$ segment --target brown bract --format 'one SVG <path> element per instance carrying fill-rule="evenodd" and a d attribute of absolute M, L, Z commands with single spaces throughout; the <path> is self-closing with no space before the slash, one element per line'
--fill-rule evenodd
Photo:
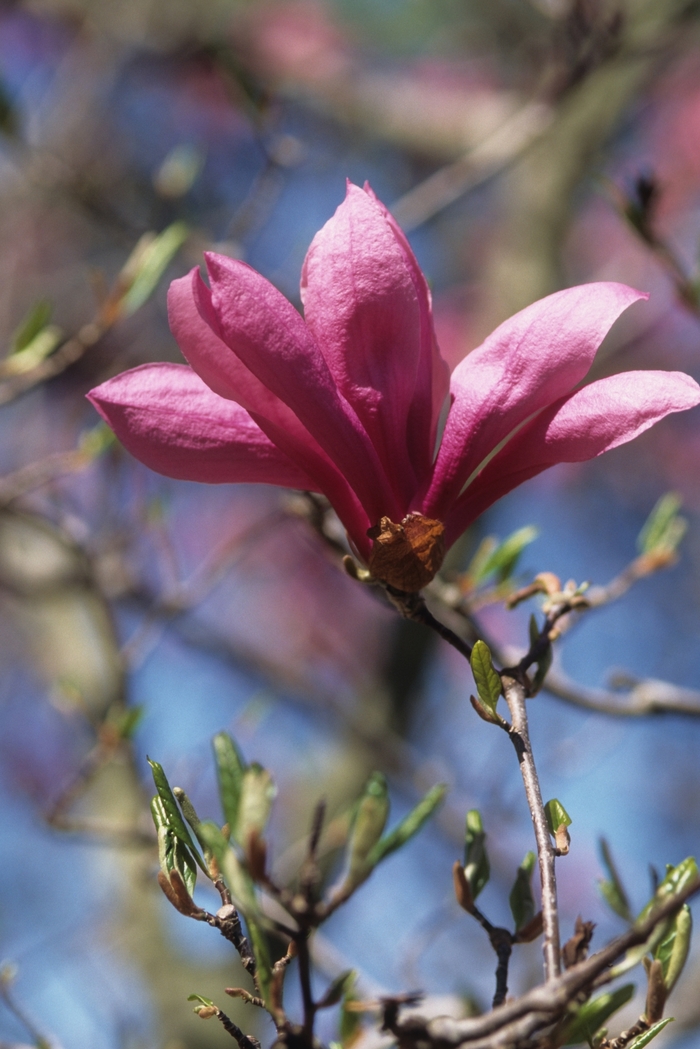
<path fill-rule="evenodd" d="M 416 514 L 409 514 L 398 524 L 383 516 L 379 523 L 368 530 L 367 534 L 374 542 L 368 565 L 373 577 L 401 591 L 412 593 L 419 591 L 431 581 L 441 566 L 444 556 L 444 527 L 442 522 Z"/>

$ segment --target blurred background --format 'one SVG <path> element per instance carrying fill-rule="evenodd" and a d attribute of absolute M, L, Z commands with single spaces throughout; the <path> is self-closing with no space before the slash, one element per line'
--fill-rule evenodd
<path fill-rule="evenodd" d="M 440 348 L 452 366 L 510 313 L 563 286 L 598 279 L 622 280 L 652 293 L 617 324 L 594 365 L 594 376 L 632 368 L 679 368 L 700 379 L 700 313 L 696 267 L 700 234 L 700 10 L 686 0 L 19 0 L 0 4 L 0 555 L 0 888 L 0 957 L 8 963 L 0 997 L 0 1044 L 93 1049 L 202 1049 L 232 1044 L 225 1032 L 193 1015 L 185 997 L 193 991 L 222 1000 L 221 988 L 241 981 L 238 963 L 217 932 L 175 914 L 156 887 L 146 754 L 160 762 L 206 816 L 219 819 L 210 746 L 213 733 L 228 728 L 247 756 L 270 767 L 280 788 L 272 820 L 273 860 L 285 870 L 322 794 L 335 814 L 348 806 L 375 767 L 389 776 L 394 819 L 439 779 L 452 789 L 439 818 L 382 868 L 324 930 L 315 953 L 320 980 L 355 967 L 364 993 L 424 988 L 435 1011 L 485 1008 L 492 996 L 495 961 L 482 930 L 453 903 L 450 868 L 462 849 L 465 811 L 480 808 L 489 837 L 493 879 L 481 899 L 493 922 L 506 922 L 514 871 L 533 842 L 517 768 L 507 742 L 469 707 L 472 676 L 460 656 L 341 573 L 333 553 L 308 523 L 300 497 L 262 487 L 209 487 L 158 478 L 107 440 L 83 394 L 99 381 L 144 361 L 182 359 L 166 324 L 165 289 L 212 247 L 251 263 L 297 304 L 300 267 L 311 238 L 342 200 L 346 178 L 370 185 L 403 224 L 432 287 Z M 600 900 L 598 838 L 607 837 L 636 908 L 649 897 L 649 871 L 699 850 L 700 643 L 700 414 L 675 416 L 598 462 L 554 468 L 504 499 L 468 533 L 448 568 L 458 574 L 486 535 L 502 538 L 528 524 L 539 530 L 518 563 L 518 583 L 544 571 L 604 586 L 636 556 L 635 538 L 660 495 L 678 492 L 689 524 L 676 566 L 641 580 L 617 602 L 587 614 L 560 644 L 552 693 L 531 702 L 532 733 L 546 797 L 559 796 L 572 818 L 572 853 L 558 864 L 565 936 L 579 913 L 597 923 L 595 945 L 623 929 Z M 700 955 L 677 990 L 664 1045 L 700 1046 Z M 492 603 L 477 613 L 502 646 L 526 645 L 528 605 L 511 613 Z M 514 956 L 510 987 L 515 994 L 539 979 L 542 953 L 536 943 Z M 691 712 L 627 717 L 623 710 L 651 694 Z M 231 1003 L 230 1014 L 254 1030 L 250 1008 Z"/>

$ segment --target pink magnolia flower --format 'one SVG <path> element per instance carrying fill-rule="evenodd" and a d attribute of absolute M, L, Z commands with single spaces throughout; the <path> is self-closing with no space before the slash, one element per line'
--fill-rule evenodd
<path fill-rule="evenodd" d="M 587 460 L 630 440 L 668 414 L 700 404 L 700 388 L 691 377 L 679 372 L 633 371 L 599 380 L 579 389 L 603 338 L 622 311 L 645 294 L 618 283 L 594 283 L 561 291 L 531 305 L 501 325 L 449 375 L 434 338 L 429 289 L 402 231 L 370 189 L 349 185 L 345 201 L 315 237 L 303 265 L 301 287 L 305 318 L 264 278 L 242 262 L 208 253 L 209 288 L 196 269 L 170 286 L 169 324 L 189 365 L 147 364 L 113 378 L 92 391 L 89 398 L 133 455 L 166 476 L 209 482 L 258 482 L 324 493 L 335 508 L 357 552 L 378 579 L 406 592 L 425 586 L 440 566 L 445 551 L 478 515 L 509 490 L 556 463 Z"/>

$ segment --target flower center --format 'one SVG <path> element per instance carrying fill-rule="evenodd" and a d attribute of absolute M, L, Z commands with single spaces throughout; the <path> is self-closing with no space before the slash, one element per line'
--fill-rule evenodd
<path fill-rule="evenodd" d="M 383 516 L 379 523 L 368 530 L 367 534 L 373 541 L 373 546 L 369 559 L 369 569 L 375 578 L 401 591 L 413 593 L 421 589 L 431 581 L 441 566 L 444 556 L 444 525 L 439 521 L 414 513 L 407 516 L 398 524 Z"/>

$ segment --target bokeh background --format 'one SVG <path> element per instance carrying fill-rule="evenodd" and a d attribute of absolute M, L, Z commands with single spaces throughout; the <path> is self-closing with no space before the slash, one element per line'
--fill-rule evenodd
<path fill-rule="evenodd" d="M 495 922 L 507 921 L 507 893 L 532 836 L 515 761 L 506 741 L 470 709 L 471 673 L 459 656 L 345 576 L 301 512 L 299 498 L 264 487 L 205 487 L 156 477 L 114 445 L 103 448 L 84 394 L 94 384 L 138 362 L 182 359 L 167 326 L 164 291 L 211 247 L 248 261 L 297 304 L 300 267 L 310 239 L 343 198 L 345 179 L 369 183 L 404 225 L 432 287 L 443 355 L 454 365 L 501 319 L 557 287 L 597 279 L 620 280 L 652 292 L 615 327 L 593 368 L 596 376 L 630 368 L 680 368 L 700 379 L 700 316 L 692 296 L 700 233 L 700 18 L 696 3 L 665 0 L 22 0 L 0 4 L 0 338 L 8 356 L 0 365 L 0 836 L 0 957 L 17 966 L 12 1009 L 0 1000 L 1 1045 L 49 1045 L 69 1049 L 203 1049 L 231 1043 L 225 1033 L 193 1016 L 186 994 L 221 995 L 241 974 L 220 936 L 169 909 L 155 882 L 156 859 L 146 811 L 149 753 L 210 817 L 218 818 L 209 738 L 224 727 L 273 772 L 279 786 L 272 831 L 277 869 L 286 870 L 321 794 L 335 813 L 349 805 L 373 767 L 388 774 L 395 818 L 438 779 L 451 784 L 449 801 L 435 823 L 381 869 L 324 931 L 315 953 L 320 981 L 353 966 L 366 993 L 423 987 L 436 1010 L 489 1004 L 495 963 L 483 933 L 452 900 L 450 866 L 461 852 L 465 811 L 478 806 L 487 826 L 493 873 L 482 902 Z M 543 570 L 603 585 L 635 556 L 635 538 L 656 500 L 670 489 L 681 494 L 689 527 L 678 565 L 641 582 L 619 602 L 587 616 L 560 644 L 561 665 L 580 686 L 606 688 L 611 672 L 694 690 L 700 683 L 700 414 L 670 418 L 637 441 L 590 464 L 558 467 L 503 499 L 467 536 L 450 569 L 462 568 L 482 538 L 535 524 L 540 534 L 520 561 L 524 581 Z M 597 944 L 623 927 L 599 900 L 597 839 L 607 836 L 636 907 L 649 897 L 649 871 L 699 850 L 700 720 L 697 716 L 611 717 L 543 693 L 531 705 L 532 732 L 545 794 L 561 798 L 573 819 L 571 854 L 559 864 L 564 931 L 579 913 L 597 923 Z M 178 222 L 188 231 L 152 296 L 138 310 L 109 313 L 109 291 L 142 235 Z M 695 956 L 677 993 L 664 1044 L 700 1046 L 700 959 Z M 622 214 L 640 175 L 659 180 L 654 225 L 673 258 L 641 239 Z M 529 610 L 484 609 L 483 622 L 503 645 L 524 645 Z M 514 958 L 510 988 L 518 992 L 539 978 L 541 952 L 536 944 Z M 125 705 L 144 707 L 131 749 L 114 744 L 114 717 Z M 40 310 L 44 340 L 18 363 L 18 328 Z M 231 1002 L 231 1014 L 251 1029 L 251 1013 Z"/>

